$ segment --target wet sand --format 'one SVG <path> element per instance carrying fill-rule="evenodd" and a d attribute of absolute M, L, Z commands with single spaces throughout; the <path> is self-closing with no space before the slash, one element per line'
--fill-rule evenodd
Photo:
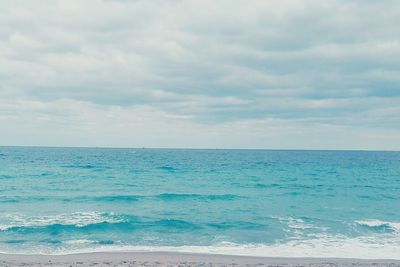
<path fill-rule="evenodd" d="M 225 255 L 196 254 L 188 253 L 156 252 L 118 252 L 102 253 L 88 253 L 64 255 L 24 255 L 0 254 L 0 266 L 65 266 L 69 267 L 86 266 L 178 266 L 182 267 L 187 266 L 197 266 L 201 267 L 216 266 L 245 266 L 249 267 L 256 266 L 267 266 L 271 267 L 280 266 L 290 267 L 295 266 L 315 266 L 313 267 L 326 266 L 332 267 L 339 266 L 350 266 L 354 267 L 359 266 L 381 266 L 400 267 L 400 260 L 373 260 L 351 259 L 327 258 L 282 258 L 260 257 L 235 256 Z"/>

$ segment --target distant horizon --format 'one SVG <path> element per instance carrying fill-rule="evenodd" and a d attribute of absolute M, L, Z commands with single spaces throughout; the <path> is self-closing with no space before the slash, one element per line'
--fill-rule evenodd
<path fill-rule="evenodd" d="M 0 148 L 4 147 L 5 148 L 69 148 L 74 149 L 72 148 L 86 149 L 84 148 L 91 149 L 134 149 L 139 150 L 143 149 L 143 150 L 147 149 L 152 150 L 258 150 L 263 151 L 261 150 L 270 151 L 325 151 L 330 152 L 328 151 L 336 152 L 334 151 L 341 152 L 339 151 L 348 152 L 400 152 L 400 150 L 382 150 L 360 149 L 319 149 L 297 148 L 216 148 L 206 147 L 202 148 L 198 147 L 133 147 L 129 147 L 97 146 L 63 146 L 29 145 L 0 145 Z"/>

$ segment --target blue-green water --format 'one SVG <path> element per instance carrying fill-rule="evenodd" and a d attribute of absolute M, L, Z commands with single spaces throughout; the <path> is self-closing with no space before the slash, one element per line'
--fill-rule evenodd
<path fill-rule="evenodd" d="M 400 152 L 309 151 L 232 150 L 114 149 L 0 147 L 0 252 L 23 253 L 63 253 L 105 250 L 172 250 L 272 256 L 333 256 L 374 258 L 400 258 Z"/>

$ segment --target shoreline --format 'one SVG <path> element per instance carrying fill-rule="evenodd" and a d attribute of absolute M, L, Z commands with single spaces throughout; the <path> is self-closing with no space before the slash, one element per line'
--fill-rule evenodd
<path fill-rule="evenodd" d="M 279 257 L 238 256 L 232 255 L 196 253 L 174 252 L 163 252 L 100 252 L 69 254 L 60 255 L 16 254 L 6 254 L 0 253 L 0 266 L 104 266 L 245 266 L 249 267 L 256 266 L 285 266 L 289 267 L 294 266 L 328 266 L 332 267 L 339 266 L 381 266 L 400 267 L 400 260 L 382 259 L 373 260 L 369 259 L 345 258 L 313 258 Z"/>

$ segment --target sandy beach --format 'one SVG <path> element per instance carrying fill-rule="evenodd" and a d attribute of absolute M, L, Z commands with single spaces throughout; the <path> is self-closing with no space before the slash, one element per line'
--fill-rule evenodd
<path fill-rule="evenodd" d="M 162 252 L 123 252 L 119 253 L 115 252 L 107 253 L 88 253 L 64 255 L 30 255 L 0 254 L 0 266 L 97 266 L 203 266 L 271 266 L 269 267 L 278 266 L 328 266 L 332 267 L 337 266 L 400 266 L 400 261 L 396 260 L 373 260 L 351 259 L 327 258 L 281 258 L 259 257 L 234 256 L 226 255 L 217 255 L 182 253 Z"/>

